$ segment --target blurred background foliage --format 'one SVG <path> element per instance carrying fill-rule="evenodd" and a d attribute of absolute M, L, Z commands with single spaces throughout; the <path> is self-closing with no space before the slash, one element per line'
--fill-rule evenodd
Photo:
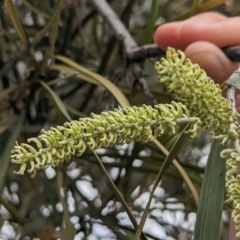
<path fill-rule="evenodd" d="M 138 78 L 134 75 L 132 64 L 125 64 L 121 43 L 112 35 L 112 30 L 89 0 L 50 0 L 46 1 L 34 0 L 15 0 L 12 5 L 10 0 L 0 0 L 0 162 L 0 187 L 1 191 L 0 204 L 0 239 L 110 239 L 133 239 L 134 231 L 123 206 L 114 193 L 106 176 L 92 153 L 87 151 L 81 158 L 73 158 L 68 164 L 64 164 L 56 169 L 49 168 L 37 174 L 35 178 L 30 178 L 27 173 L 23 176 L 12 174 L 16 167 L 10 163 L 10 152 L 15 142 L 26 142 L 27 138 L 37 136 L 42 128 L 46 129 L 63 123 L 67 120 L 87 116 L 92 112 L 97 113 L 119 107 L 116 99 L 121 102 L 121 92 L 125 95 L 131 105 L 153 104 L 155 100 L 162 103 L 170 102 L 170 97 L 165 93 L 162 85 L 157 82 L 153 66 L 156 58 L 150 58 L 140 63 L 142 74 L 154 98 L 147 94 Z M 132 0 L 108 0 L 109 4 L 119 17 L 139 46 L 152 43 L 152 36 L 157 25 L 176 20 L 184 19 L 198 13 L 213 10 L 231 16 L 240 14 L 240 1 L 234 0 L 160 0 L 156 1 Z M 164 154 L 152 144 L 132 144 L 105 149 L 101 149 L 97 151 L 115 184 L 120 191 L 136 219 L 140 219 L 147 201 L 154 180 L 165 158 Z M 190 192 L 176 168 L 172 164 L 168 169 L 155 192 L 144 230 L 149 239 L 191 239 L 195 219 L 196 207 Z M 210 141 L 207 134 L 202 134 L 199 138 L 189 143 L 177 157 L 199 193 Z M 179 136 L 170 137 L 166 135 L 158 139 L 169 150 Z M 223 216 L 223 226 L 222 239 L 228 239 L 226 235 L 229 217 L 227 211 Z M 22 25 L 12 19 L 15 9 Z M 60 60 L 56 55 L 66 56 L 65 62 Z M 115 84 L 114 88 L 109 82 Z"/>

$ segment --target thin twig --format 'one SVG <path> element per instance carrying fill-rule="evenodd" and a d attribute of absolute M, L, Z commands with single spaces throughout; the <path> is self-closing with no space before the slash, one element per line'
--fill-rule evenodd
<path fill-rule="evenodd" d="M 151 100 L 154 104 L 158 104 L 158 103 L 154 96 L 149 89 L 144 76 L 143 75 L 142 68 L 139 63 L 134 63 L 133 66 L 133 73 L 141 87 L 143 91 Z"/>
<path fill-rule="evenodd" d="M 223 48 L 222 49 L 226 56 L 228 56 L 228 57 L 230 60 L 240 62 L 240 46 L 235 46 L 231 47 L 227 47 Z"/>
<path fill-rule="evenodd" d="M 128 53 L 127 57 L 129 62 L 142 62 L 146 59 L 153 57 L 158 57 L 165 56 L 165 51 L 161 50 L 156 44 L 147 44 L 142 46 L 134 49 L 129 53 Z"/>

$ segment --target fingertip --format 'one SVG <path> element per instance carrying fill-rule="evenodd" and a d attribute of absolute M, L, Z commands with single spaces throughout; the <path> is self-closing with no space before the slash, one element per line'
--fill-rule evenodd
<path fill-rule="evenodd" d="M 154 41 L 161 49 L 166 50 L 166 48 L 170 46 L 178 49 L 182 49 L 181 42 L 179 38 L 179 24 L 176 22 L 172 23 L 170 23 L 159 26 L 156 31 L 154 37 Z"/>

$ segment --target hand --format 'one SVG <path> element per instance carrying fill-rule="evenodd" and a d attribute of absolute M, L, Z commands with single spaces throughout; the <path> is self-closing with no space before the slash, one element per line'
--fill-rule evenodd
<path fill-rule="evenodd" d="M 206 72 L 209 76 L 217 82 L 221 83 L 227 79 L 238 67 L 239 63 L 230 61 L 222 52 L 220 48 L 228 46 L 236 46 L 240 45 L 240 31 L 238 31 L 240 22 L 240 17 L 227 18 L 226 16 L 212 12 L 205 13 L 194 16 L 184 21 L 175 22 L 162 25 L 158 28 L 155 34 L 154 39 L 160 48 L 164 50 L 169 46 L 179 49 L 184 50 L 187 57 L 189 57 L 194 63 L 198 63 Z"/>
<path fill-rule="evenodd" d="M 239 32 L 240 17 L 235 17 L 229 18 L 220 14 L 212 12 L 199 14 L 183 21 L 168 23 L 160 26 L 156 31 L 154 38 L 155 43 L 157 43 L 160 48 L 164 50 L 169 46 L 185 51 L 186 56 L 190 58 L 192 62 L 197 63 L 206 71 L 207 75 L 220 84 L 230 77 L 230 76 L 238 67 L 240 63 L 233 62 L 227 58 L 220 48 L 228 46 L 240 46 L 240 30 Z M 240 94 L 237 95 L 237 110 L 240 110 Z"/>

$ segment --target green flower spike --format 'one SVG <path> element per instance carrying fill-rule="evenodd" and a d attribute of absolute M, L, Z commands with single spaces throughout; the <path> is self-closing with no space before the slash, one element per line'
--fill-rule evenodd
<path fill-rule="evenodd" d="M 227 167 L 228 169 L 226 173 L 226 182 L 225 186 L 226 190 L 226 203 L 227 203 L 234 208 L 231 214 L 234 224 L 235 222 L 236 233 L 236 237 L 240 239 L 240 155 L 233 149 L 226 149 L 221 152 L 221 157 L 226 158 L 227 158 Z"/>
<path fill-rule="evenodd" d="M 73 155 L 78 157 L 82 155 L 86 149 L 95 149 L 103 147 L 109 147 L 118 144 L 123 144 L 135 141 L 144 143 L 150 141 L 152 136 L 159 136 L 167 131 L 174 135 L 179 130 L 179 124 L 186 122 L 192 122 L 190 130 L 194 136 L 198 134 L 200 121 L 197 117 L 191 118 L 187 109 L 184 105 L 180 103 L 172 102 L 172 104 L 160 104 L 153 107 L 145 105 L 141 107 L 129 107 L 122 110 L 115 109 L 114 111 L 104 112 L 99 115 L 91 114 L 91 117 L 83 118 L 78 121 L 67 122 L 62 126 L 58 126 L 47 131 L 43 129 L 41 135 L 36 138 L 28 139 L 28 143 L 32 142 L 36 143 L 36 147 L 24 143 L 14 146 L 11 157 L 13 163 L 20 164 L 20 170 L 16 174 L 23 174 L 28 164 L 30 165 L 29 173 L 34 177 L 36 170 L 46 168 L 50 166 L 54 167 L 66 161 L 67 163 Z"/>
<path fill-rule="evenodd" d="M 231 117 L 232 113 L 232 110 L 229 106 L 229 101 L 222 96 L 222 92 L 218 84 L 215 84 L 213 80 L 207 76 L 205 72 L 197 64 L 193 64 L 185 55 L 182 51 L 168 47 L 166 54 L 166 59 L 162 58 L 160 62 L 156 62 L 155 67 L 158 75 L 159 81 L 165 84 L 167 90 L 171 95 L 175 101 L 180 102 L 186 106 L 190 112 L 190 116 L 195 116 L 200 118 L 202 123 L 201 127 L 207 129 L 212 127 L 216 134 L 226 132 L 229 128 L 229 126 L 233 121 Z"/>

